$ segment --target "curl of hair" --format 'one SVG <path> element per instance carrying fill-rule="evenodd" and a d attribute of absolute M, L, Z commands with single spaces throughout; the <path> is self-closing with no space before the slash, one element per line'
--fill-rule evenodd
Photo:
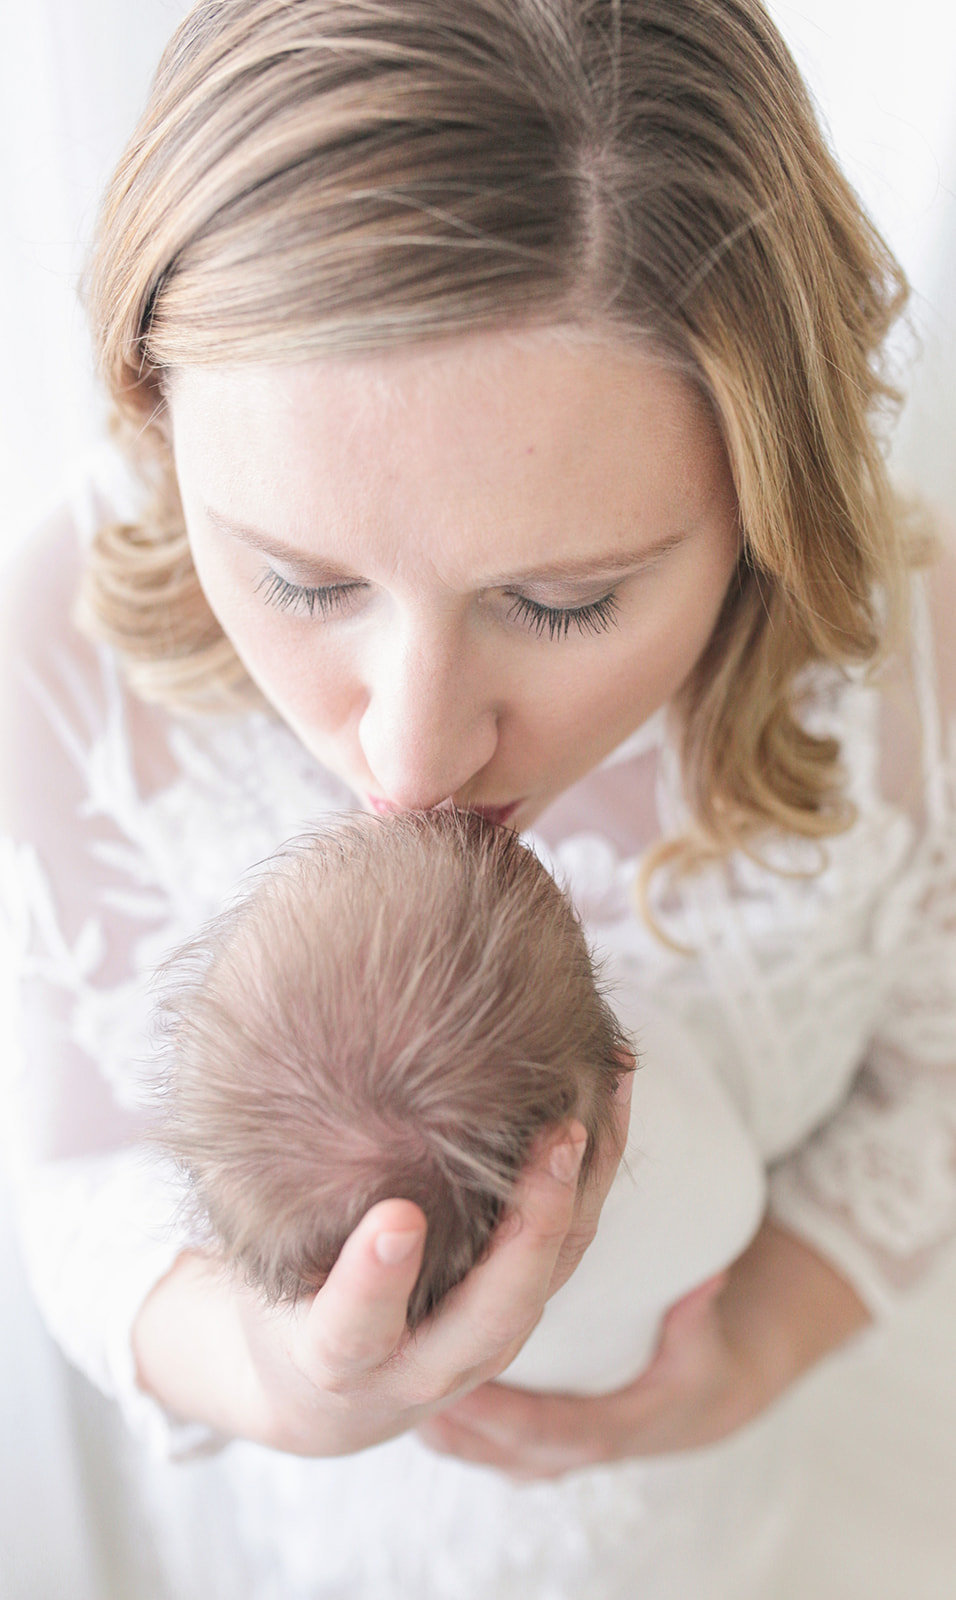
<path fill-rule="evenodd" d="M 669 358 L 708 399 L 725 443 L 739 502 L 742 559 L 711 642 L 678 697 L 692 831 L 651 856 L 685 868 L 776 831 L 821 838 L 849 825 L 836 744 L 803 728 L 799 704 L 809 668 L 879 663 L 901 636 L 909 567 L 919 556 L 917 535 L 886 474 L 881 421 L 899 399 L 883 368 L 880 349 L 907 296 L 901 272 L 830 155 L 797 68 L 758 0 L 295 0 L 205 0 L 184 20 L 164 55 L 148 105 L 106 196 L 85 292 L 101 373 L 115 402 L 121 441 L 153 488 L 140 525 L 103 529 L 91 554 L 80 608 L 87 628 L 117 648 L 138 694 L 180 709 L 228 709 L 258 698 L 205 602 L 190 560 L 163 411 L 163 373 L 182 364 L 295 361 L 372 352 L 488 329 L 565 325 L 616 337 Z"/>

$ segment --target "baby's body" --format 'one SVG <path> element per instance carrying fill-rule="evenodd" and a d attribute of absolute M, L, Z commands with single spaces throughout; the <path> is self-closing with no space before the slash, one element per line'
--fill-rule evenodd
<path fill-rule="evenodd" d="M 630 1062 L 629 1043 L 601 992 L 578 919 L 548 872 L 513 834 L 470 815 L 441 812 L 381 819 L 357 815 L 297 841 L 264 866 L 247 895 L 173 958 L 166 971 L 163 1143 L 184 1166 L 199 1216 L 227 1261 L 272 1301 L 294 1301 L 320 1287 L 352 1227 L 376 1200 L 400 1196 L 420 1203 L 429 1221 L 426 1254 L 408 1313 L 413 1328 L 479 1259 L 536 1136 L 575 1117 L 588 1131 L 582 1185 L 600 1148 L 620 1136 L 613 1095 Z M 746 1136 L 715 1084 L 687 1058 L 686 1049 L 642 1017 L 642 1055 L 627 1155 L 604 1209 L 597 1238 L 510 1369 L 507 1380 L 532 1388 L 601 1390 L 629 1381 L 653 1353 L 662 1312 L 678 1297 L 734 1259 L 757 1227 L 763 1204 L 763 1175 Z"/>
<path fill-rule="evenodd" d="M 654 1355 L 664 1313 L 678 1300 L 739 1257 L 757 1231 L 766 1205 L 766 1176 L 755 1146 L 729 1097 L 695 1047 L 691 1034 L 640 998 L 639 1066 L 634 1085 L 626 1151 L 602 1211 L 596 1236 L 572 1276 L 547 1303 L 543 1317 L 501 1381 L 545 1392 L 604 1393 L 623 1386 L 638 1376 Z"/>

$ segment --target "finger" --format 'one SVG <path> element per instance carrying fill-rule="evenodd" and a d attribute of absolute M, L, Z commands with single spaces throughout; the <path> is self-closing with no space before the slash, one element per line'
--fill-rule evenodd
<path fill-rule="evenodd" d="M 578 1194 L 572 1224 L 562 1244 L 549 1287 L 549 1295 L 555 1293 L 570 1277 L 593 1240 L 599 1224 L 601 1212 L 617 1173 L 627 1142 L 630 1120 L 633 1072 L 629 1072 L 618 1080 L 614 1094 L 612 1130 L 599 1147 L 596 1160 L 588 1175 L 587 1182 Z M 632 1068 L 634 1057 L 626 1057 L 626 1064 Z"/>
<path fill-rule="evenodd" d="M 419 1430 L 424 1442 L 439 1453 L 494 1467 L 520 1479 L 559 1476 L 605 1457 L 586 1429 L 583 1433 L 572 1404 L 566 1417 L 563 1403 L 528 1395 L 529 1402 L 541 1399 L 546 1412 L 554 1408 L 554 1418 L 544 1418 L 542 1428 L 525 1430 L 514 1425 L 514 1417 L 505 1425 L 496 1425 L 491 1418 L 472 1427 L 470 1417 L 465 1421 L 457 1406 L 428 1420 Z"/>
<path fill-rule="evenodd" d="M 435 1453 L 492 1469 L 505 1475 L 516 1483 L 525 1484 L 561 1476 L 571 1468 L 563 1464 L 555 1467 L 526 1460 L 522 1451 L 505 1452 L 492 1442 L 451 1427 L 430 1431 L 430 1427 L 424 1425 L 419 1431 L 423 1443 Z"/>
<path fill-rule="evenodd" d="M 517 1439 L 532 1440 L 538 1433 L 536 1410 L 546 1403 L 544 1397 L 515 1389 L 507 1385 L 490 1382 L 481 1385 L 440 1413 L 441 1420 L 496 1440 L 499 1444 Z"/>
<path fill-rule="evenodd" d="M 636 1057 L 632 1054 L 619 1058 L 628 1070 L 618 1080 L 615 1090 L 613 1115 L 620 1148 L 618 1156 L 622 1153 L 627 1142 L 636 1069 Z"/>
<path fill-rule="evenodd" d="M 626 1057 L 619 1057 L 630 1069 L 618 1079 L 614 1092 L 612 1106 L 612 1131 L 610 1136 L 604 1140 L 598 1150 L 593 1171 L 589 1176 L 589 1188 L 596 1190 L 602 1203 L 620 1164 L 628 1139 L 634 1081 L 634 1056 Z"/>
<path fill-rule="evenodd" d="M 429 1332 L 429 1361 L 461 1373 L 487 1368 L 488 1377 L 508 1363 L 541 1316 L 554 1266 L 573 1217 L 580 1165 L 586 1143 L 586 1131 L 574 1122 L 557 1137 L 542 1142 L 519 1178 L 511 1207 L 496 1231 L 488 1256 L 467 1275 L 436 1316 Z"/>
<path fill-rule="evenodd" d="M 346 1242 L 326 1282 L 308 1309 L 302 1340 L 310 1371 L 319 1366 L 328 1381 L 347 1381 L 382 1364 L 395 1352 L 405 1335 L 408 1300 L 420 1270 L 426 1230 L 425 1216 L 411 1201 L 392 1199 L 378 1203 L 368 1212 Z"/>
<path fill-rule="evenodd" d="M 523 1448 L 530 1457 L 534 1452 L 565 1453 L 585 1449 L 591 1433 L 600 1430 L 603 1407 L 599 1398 L 538 1393 L 492 1382 L 482 1385 L 440 1413 L 441 1420 L 485 1438 L 510 1455 L 517 1456 Z"/>
<path fill-rule="evenodd" d="M 504 1469 L 518 1465 L 510 1454 L 504 1451 L 497 1442 L 447 1420 L 442 1414 L 419 1426 L 417 1432 L 423 1443 L 436 1453 L 478 1464 Z"/>

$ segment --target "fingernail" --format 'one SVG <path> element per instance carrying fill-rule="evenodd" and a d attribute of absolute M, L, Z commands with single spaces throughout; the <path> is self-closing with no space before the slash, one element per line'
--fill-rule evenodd
<path fill-rule="evenodd" d="M 377 1257 L 383 1265 L 398 1265 L 410 1257 L 418 1245 L 421 1235 L 420 1230 L 383 1232 L 376 1237 L 374 1248 Z"/>
<path fill-rule="evenodd" d="M 586 1143 L 586 1138 L 573 1141 L 563 1141 L 552 1147 L 549 1158 L 549 1168 L 552 1175 L 562 1183 L 570 1183 L 576 1178 L 583 1156 Z"/>

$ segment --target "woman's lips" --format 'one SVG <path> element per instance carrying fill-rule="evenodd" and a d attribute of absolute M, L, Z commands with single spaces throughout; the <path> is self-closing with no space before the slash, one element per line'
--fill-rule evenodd
<path fill-rule="evenodd" d="M 522 800 L 517 800 L 504 806 L 468 805 L 461 808 L 478 814 L 487 820 L 497 824 L 505 824 L 521 805 Z M 368 795 L 367 800 L 372 809 L 379 815 L 387 815 L 404 809 L 377 796 Z"/>

